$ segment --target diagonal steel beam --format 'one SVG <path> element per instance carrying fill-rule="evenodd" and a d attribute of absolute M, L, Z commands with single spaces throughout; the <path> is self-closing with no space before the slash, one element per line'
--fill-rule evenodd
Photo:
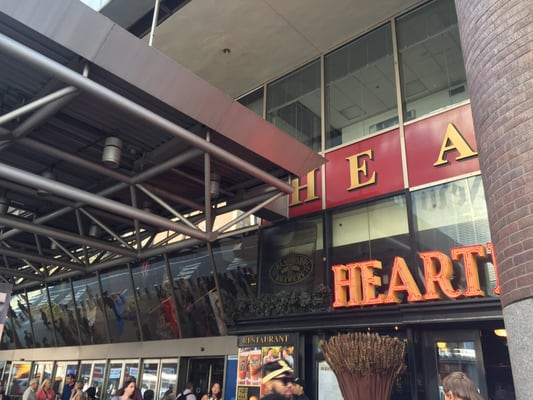
<path fill-rule="evenodd" d="M 57 239 L 72 243 L 75 243 L 81 246 L 87 244 L 93 247 L 101 249 L 125 256 L 136 256 L 135 252 L 116 246 L 114 246 L 106 242 L 93 239 L 85 236 L 77 235 L 72 232 L 68 232 L 53 228 L 35 224 L 25 221 L 21 219 L 8 216 L 0 216 L 0 224 L 2 224 L 29 232 L 51 237 Z"/>
<path fill-rule="evenodd" d="M 174 231 L 178 231 L 188 236 L 203 240 L 207 239 L 205 233 L 201 231 L 167 219 L 135 208 L 113 200 L 107 199 L 89 192 L 78 189 L 62 183 L 15 168 L 6 164 L 0 163 L 0 177 L 21 183 L 28 186 L 42 189 L 60 196 L 88 204 L 94 207 L 104 209 L 113 213 L 142 221 L 154 226 Z"/>
<path fill-rule="evenodd" d="M 78 271 L 82 272 L 86 272 L 86 267 L 85 267 L 68 262 L 46 257 L 36 255 L 33 253 L 21 252 L 21 251 L 0 247 L 0 254 L 11 257 L 19 258 L 20 259 L 24 258 L 39 263 L 46 265 L 56 265 L 65 268 L 69 268 Z"/>

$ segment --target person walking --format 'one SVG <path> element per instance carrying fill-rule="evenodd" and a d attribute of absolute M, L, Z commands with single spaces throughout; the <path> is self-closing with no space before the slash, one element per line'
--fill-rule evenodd
<path fill-rule="evenodd" d="M 475 384 L 465 373 L 456 371 L 449 374 L 443 380 L 443 391 L 445 396 L 445 400 L 484 400 L 482 396 L 479 393 Z"/>
<path fill-rule="evenodd" d="M 23 394 L 22 399 L 23 400 L 37 400 L 36 396 L 36 392 L 38 388 L 39 383 L 39 379 L 38 378 L 34 378 L 30 380 L 28 388 L 27 388 Z"/>

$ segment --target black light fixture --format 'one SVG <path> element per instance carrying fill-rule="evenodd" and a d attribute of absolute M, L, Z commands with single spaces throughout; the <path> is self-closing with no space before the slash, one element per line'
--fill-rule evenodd
<path fill-rule="evenodd" d="M 215 198 L 219 196 L 220 192 L 220 177 L 217 173 L 213 173 L 211 174 L 210 187 L 210 194 L 212 198 Z"/>
<path fill-rule="evenodd" d="M 122 149 L 122 140 L 116 137 L 110 137 L 106 138 L 102 155 L 102 162 L 107 166 L 111 168 L 118 168 L 120 164 Z"/>
<path fill-rule="evenodd" d="M 52 170 L 45 170 L 41 175 L 43 178 L 51 180 L 55 180 L 57 178 Z M 50 194 L 46 189 L 40 188 L 38 189 L 37 190 L 37 194 L 43 196 L 49 195 Z"/>

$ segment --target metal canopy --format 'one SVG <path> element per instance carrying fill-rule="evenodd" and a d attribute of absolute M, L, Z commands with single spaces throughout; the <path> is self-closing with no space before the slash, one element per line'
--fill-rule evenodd
<path fill-rule="evenodd" d="M 247 216 L 255 214 L 267 219 L 286 216 L 286 194 L 292 192 L 287 179 L 290 174 L 302 175 L 325 162 L 322 157 L 265 121 L 105 18 L 80 3 L 64 0 L 54 2 L 5 0 L 0 7 L 0 278 L 22 289 L 159 255 L 184 247 L 211 242 L 232 233 L 227 231 Z M 113 168 L 101 162 L 105 144 L 110 136 L 122 141 L 120 162 Z M 245 213 L 215 230 L 213 221 L 220 214 L 240 209 Z"/>

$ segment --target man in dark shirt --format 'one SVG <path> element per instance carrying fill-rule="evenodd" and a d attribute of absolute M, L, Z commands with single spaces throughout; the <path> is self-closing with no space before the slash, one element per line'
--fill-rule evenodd
<path fill-rule="evenodd" d="M 63 388 L 62 394 L 61 396 L 61 400 L 69 400 L 71 395 L 72 390 L 75 384 L 76 380 L 74 375 L 70 373 L 68 373 L 65 378 L 65 382 Z"/>
<path fill-rule="evenodd" d="M 305 382 L 297 376 L 290 385 L 290 387 L 292 394 L 292 399 L 295 400 L 309 400 L 309 399 L 305 394 L 304 392 L 305 388 Z"/>
<path fill-rule="evenodd" d="M 265 396 L 262 397 L 262 400 L 286 400 L 290 398 L 291 394 L 290 388 L 289 386 L 293 379 L 293 369 L 283 360 L 278 360 L 264 364 L 262 368 L 262 376 L 263 374 L 262 382 L 264 386 Z"/>

